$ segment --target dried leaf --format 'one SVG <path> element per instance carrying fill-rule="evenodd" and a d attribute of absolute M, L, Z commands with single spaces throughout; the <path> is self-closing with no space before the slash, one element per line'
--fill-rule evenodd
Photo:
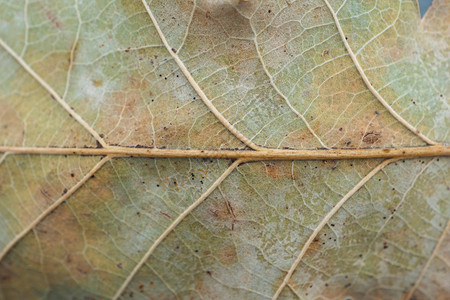
<path fill-rule="evenodd" d="M 0 294 L 0 299 L 263 299 L 446 299 L 450 293 L 449 274 L 450 161 L 449 132 L 449 81 L 450 1 L 435 0 L 421 21 L 417 0 L 388 1 L 328 0 L 293 1 L 227 0 L 162 1 L 0 0 Z"/>

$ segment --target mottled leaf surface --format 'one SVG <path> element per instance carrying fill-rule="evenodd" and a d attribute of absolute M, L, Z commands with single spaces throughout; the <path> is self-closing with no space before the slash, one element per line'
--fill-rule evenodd
<path fill-rule="evenodd" d="M 34 148 L 35 154 L 0 152 L 0 299 L 321 299 L 447 299 L 450 292 L 449 220 L 450 216 L 450 160 L 445 157 L 416 158 L 393 160 L 377 159 L 250 161 L 209 158 L 159 158 L 117 157 L 100 151 L 115 147 L 198 150 L 321 149 L 383 149 L 422 146 L 437 143 L 448 144 L 450 123 L 449 84 L 450 1 L 435 0 L 422 20 L 417 0 L 309 0 L 305 1 L 211 0 L 136 1 L 104 0 L 0 0 L 0 147 Z M 38 153 L 41 148 L 98 148 L 101 155 L 55 155 Z"/>

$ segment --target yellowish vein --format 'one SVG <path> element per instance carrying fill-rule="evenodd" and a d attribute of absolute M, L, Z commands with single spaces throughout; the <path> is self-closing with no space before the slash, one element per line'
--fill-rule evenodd
<path fill-rule="evenodd" d="M 297 267 L 309 248 L 311 244 L 320 232 L 328 222 L 344 204 L 347 200 L 351 197 L 366 183 L 376 174 L 386 166 L 391 163 L 399 159 L 389 159 L 384 161 L 371 171 L 342 198 L 330 211 L 322 220 L 314 230 L 302 248 L 298 256 L 287 273 L 281 284 L 277 290 L 271 300 L 275 300 L 278 298 L 282 291 L 288 283 Z"/>
<path fill-rule="evenodd" d="M 448 221 L 447 224 L 432 253 L 425 264 L 418 277 L 414 285 L 408 293 L 405 299 L 412 299 L 412 297 L 416 289 L 419 287 L 420 283 L 424 276 L 427 270 L 428 269 L 441 246 L 446 237 L 447 234 L 450 228 L 450 221 Z"/>
<path fill-rule="evenodd" d="M 100 136 L 81 116 L 77 114 L 63 98 L 41 77 L 11 48 L 0 38 L 0 46 L 2 47 L 18 62 L 33 78 L 40 83 L 43 88 L 47 90 L 50 94 L 69 114 L 89 132 L 103 147 L 107 147 L 106 142 Z"/>
<path fill-rule="evenodd" d="M 242 160 L 236 160 L 233 164 L 226 169 L 221 175 L 201 196 L 176 218 L 172 224 L 158 237 L 146 253 L 127 277 L 121 286 L 117 291 L 113 298 L 114 300 L 119 298 L 139 270 L 146 262 L 161 242 L 174 230 L 177 225 L 197 207 L 228 177 L 236 167 L 244 161 Z"/>
<path fill-rule="evenodd" d="M 85 176 L 72 187 L 62 196 L 46 209 L 34 220 L 17 235 L 0 253 L 0 261 L 6 256 L 13 247 L 39 223 L 54 210 L 62 203 L 72 195 L 85 183 L 91 178 L 93 174 L 97 171 L 112 157 L 106 156 L 99 161 Z"/>
<path fill-rule="evenodd" d="M 193 77 L 190 72 L 174 50 L 169 44 L 164 34 L 159 26 L 157 21 L 152 12 L 146 0 L 142 0 L 142 2 L 165 47 L 179 67 L 182 72 L 186 78 L 208 108 L 225 127 L 234 135 L 245 144 L 251 148 L 255 150 L 261 150 L 265 148 L 259 146 L 255 144 L 235 128 L 217 109 L 208 97 L 201 88 Z"/>
<path fill-rule="evenodd" d="M 360 75 L 367 87 L 370 91 L 376 98 L 389 112 L 392 116 L 396 119 L 404 126 L 415 134 L 428 144 L 431 145 L 438 144 L 426 136 L 422 133 L 415 127 L 407 121 L 390 106 L 387 102 L 378 92 L 373 86 L 366 75 L 356 56 L 348 43 L 344 32 L 341 26 L 338 18 L 336 14 L 330 4 L 328 0 L 323 0 L 330 12 L 333 18 L 342 40 L 348 53 Z"/>

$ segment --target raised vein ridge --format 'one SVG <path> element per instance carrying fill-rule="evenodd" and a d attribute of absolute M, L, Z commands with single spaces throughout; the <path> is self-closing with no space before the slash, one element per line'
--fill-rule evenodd
<path fill-rule="evenodd" d="M 255 150 L 262 150 L 266 148 L 264 148 L 257 145 L 250 140 L 241 133 L 220 113 L 200 87 L 191 74 L 172 47 L 168 43 L 168 42 L 151 10 L 146 0 L 142 0 L 142 2 L 165 47 L 179 67 L 182 72 L 191 85 L 209 109 L 224 126 L 234 135 L 245 144 L 251 148 Z"/>
<path fill-rule="evenodd" d="M 15 245 L 26 235 L 38 224 L 48 215 L 72 195 L 83 185 L 91 178 L 93 174 L 97 172 L 105 163 L 111 159 L 111 156 L 106 156 L 99 162 L 78 182 L 63 195 L 45 210 L 31 223 L 18 234 L 0 253 L 0 262 L 4 258 Z"/>
<path fill-rule="evenodd" d="M 358 71 L 366 86 L 376 98 L 389 112 L 389 113 L 403 125 L 419 137 L 429 145 L 434 145 L 439 143 L 432 140 L 423 134 L 415 127 L 407 121 L 394 110 L 372 85 L 369 80 L 361 66 L 356 56 L 348 43 L 344 33 L 337 16 L 330 4 L 328 0 L 323 0 L 330 12 L 333 18 L 342 40 L 349 54 L 349 55 Z"/>
<path fill-rule="evenodd" d="M 132 271 L 117 291 L 113 298 L 114 300 L 118 299 L 139 270 L 145 263 L 149 258 L 159 244 L 174 230 L 177 225 L 197 207 L 228 177 L 236 167 L 244 161 L 242 160 L 236 160 L 231 166 L 226 169 L 224 173 L 209 187 L 205 193 L 204 193 L 182 213 L 177 217 L 174 221 L 155 241 L 146 253 Z"/>
<path fill-rule="evenodd" d="M 288 283 L 294 272 L 297 267 L 309 248 L 309 247 L 319 233 L 325 226 L 328 222 L 350 197 L 354 195 L 359 189 L 384 167 L 399 159 L 389 159 L 384 161 L 375 168 L 369 173 L 356 185 L 338 202 L 322 220 L 314 230 L 302 248 L 298 256 L 287 273 L 281 284 L 277 290 L 271 300 L 275 300 L 278 298 L 282 291 Z"/>
<path fill-rule="evenodd" d="M 12 49 L 0 38 L 0 46 L 4 48 L 27 72 L 47 90 L 50 94 L 69 114 L 89 132 L 103 147 L 107 147 L 107 143 L 100 136 L 81 116 L 77 114 L 59 94 L 41 77 Z"/>

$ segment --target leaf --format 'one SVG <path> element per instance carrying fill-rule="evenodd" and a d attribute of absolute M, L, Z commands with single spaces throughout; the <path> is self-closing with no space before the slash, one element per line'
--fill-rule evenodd
<path fill-rule="evenodd" d="M 450 292 L 449 275 L 449 119 L 449 1 L 436 0 L 421 21 L 416 0 L 386 1 L 326 0 L 302 1 L 137 1 L 1 0 L 0 5 L 0 235 L 0 299 L 101 299 L 105 298 L 180 299 L 445 299 Z"/>

